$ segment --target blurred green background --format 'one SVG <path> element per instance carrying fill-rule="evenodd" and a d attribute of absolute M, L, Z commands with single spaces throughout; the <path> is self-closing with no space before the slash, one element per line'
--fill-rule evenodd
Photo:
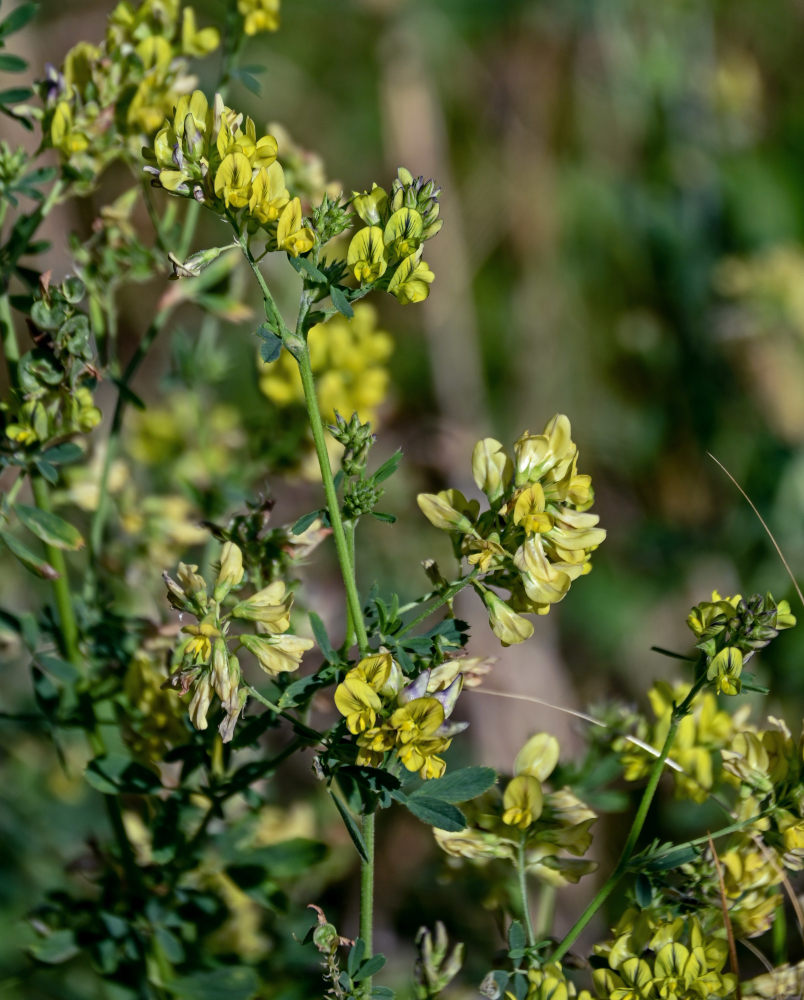
<path fill-rule="evenodd" d="M 686 613 L 715 588 L 725 593 L 767 591 L 796 603 L 785 571 L 757 517 L 708 453 L 722 462 L 757 504 L 797 576 L 804 564 L 804 76 L 800 73 L 804 6 L 757 0 L 337 0 L 284 0 L 281 32 L 249 41 L 242 63 L 262 68 L 260 97 L 236 86 L 229 99 L 262 123 L 283 122 L 297 143 L 320 154 L 346 192 L 388 182 L 400 163 L 440 182 L 445 226 L 426 254 L 437 278 L 426 306 L 401 308 L 390 298 L 377 303 L 382 327 L 395 335 L 391 397 L 383 411 L 379 452 L 404 448 L 407 463 L 385 506 L 401 520 L 397 528 L 368 525 L 360 554 L 364 587 L 377 577 L 409 598 L 428 588 L 418 561 L 448 550 L 415 510 L 415 492 L 454 486 L 471 492 L 470 448 L 478 437 L 493 435 L 508 445 L 526 428 L 538 433 L 555 411 L 570 415 L 582 472 L 592 473 L 605 541 L 592 570 L 538 626 L 534 650 L 498 650 L 485 635 L 482 608 L 466 604 L 481 650 L 501 657 L 488 685 L 577 707 L 615 696 L 641 704 L 653 678 L 681 676 L 675 664 L 649 651 L 652 644 L 687 649 Z M 0 959 L 12 977 L 19 965 L 20 919 L 72 861 L 97 817 L 77 782 L 61 777 L 55 755 L 36 738 L 13 733 L 2 758 L 0 901 L 8 915 Z M 426 834 L 388 822 L 382 946 L 394 950 L 391 927 L 409 941 L 425 908 L 455 920 L 457 935 L 485 934 L 483 912 L 465 916 L 477 887 L 443 887 Z M 253 443 L 273 436 L 258 389 L 251 330 L 234 323 L 197 362 L 199 381 L 213 371 L 215 398 L 234 406 Z M 559 714 L 475 697 L 471 707 L 475 759 L 505 769 L 522 739 L 537 727 L 559 730 L 573 752 L 580 733 Z M 22 39 L 32 68 L 60 61 L 69 44 L 100 37 L 111 3 L 46 3 L 36 28 Z M 803 629 L 772 645 L 755 670 L 773 693 L 754 713 L 782 713 L 795 730 L 804 698 Z M 185 321 L 185 354 L 163 342 L 136 389 L 158 403 L 180 378 L 192 387 L 193 317 Z M 51 266 L 65 270 L 65 227 L 84 232 L 106 197 L 125 182 L 111 180 L 101 192 L 54 228 Z M 318 502 L 307 486 L 256 479 L 276 495 L 278 518 L 289 520 Z M 162 287 L 153 285 L 126 298 L 121 335 L 135 342 Z M 3 699 L 15 707 L 29 699 L 27 673 L 13 664 L 0 682 Z M 316 572 L 309 591 L 327 609 L 336 601 L 335 579 Z M 197 2 L 204 22 L 222 20 L 224 3 Z M 616 848 L 616 834 L 603 831 L 600 859 Z M 218 514 L 238 497 L 217 498 Z M 252 446 L 248 471 L 260 464 Z"/>

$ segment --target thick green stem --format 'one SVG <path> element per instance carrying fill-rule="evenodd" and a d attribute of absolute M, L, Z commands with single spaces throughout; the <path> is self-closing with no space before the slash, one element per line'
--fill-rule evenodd
<path fill-rule="evenodd" d="M 78 647 L 78 630 L 73 608 L 71 593 L 64 556 L 61 550 L 50 544 L 45 544 L 46 556 L 49 563 L 58 574 L 57 578 L 51 580 L 61 627 L 62 649 L 65 656 L 81 673 L 85 674 L 84 663 Z M 51 506 L 46 482 L 38 476 L 31 476 L 34 499 L 37 507 L 44 512 L 50 512 Z"/>
<path fill-rule="evenodd" d="M 352 520 L 346 523 L 346 534 L 348 551 L 350 563 L 354 570 L 356 566 L 355 557 L 355 545 L 356 521 Z M 346 626 L 343 644 L 344 651 L 348 651 L 354 642 L 355 632 L 351 611 L 347 606 L 347 615 Z"/>
<path fill-rule="evenodd" d="M 665 762 L 673 744 L 680 722 L 688 713 L 694 699 L 707 681 L 704 673 L 693 685 L 689 693 L 680 706 L 673 706 L 669 728 L 663 746 L 650 771 L 649 778 L 624 846 L 614 869 L 589 904 L 550 957 L 551 962 L 560 961 L 612 892 L 625 872 L 647 818 L 648 813 L 662 774 Z"/>
<path fill-rule="evenodd" d="M 362 832 L 365 845 L 367 858 L 361 863 L 361 890 L 359 935 L 365 943 L 365 957 L 370 958 L 373 953 L 373 908 L 374 886 L 375 832 L 375 814 L 366 814 L 363 819 Z M 370 997 L 372 990 L 372 981 L 370 977 L 362 983 L 365 998 Z"/>
<path fill-rule="evenodd" d="M 531 949 L 535 946 L 536 940 L 529 907 L 527 887 L 525 843 L 526 836 L 523 831 L 518 847 L 517 864 L 518 886 L 522 913 L 526 928 L 528 945 Z"/>

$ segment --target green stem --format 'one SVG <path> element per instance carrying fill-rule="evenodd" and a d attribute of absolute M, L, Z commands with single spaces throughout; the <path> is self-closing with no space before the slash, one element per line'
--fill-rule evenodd
<path fill-rule="evenodd" d="M 370 958 L 373 953 L 373 905 L 374 883 L 375 843 L 375 815 L 373 813 L 364 815 L 362 827 L 363 838 L 366 848 L 367 859 L 361 863 L 361 887 L 359 935 L 365 943 L 365 957 Z M 370 977 L 362 983 L 365 998 L 370 997 L 372 990 L 372 981 Z"/>
<path fill-rule="evenodd" d="M 424 610 L 395 635 L 398 637 L 405 635 L 445 604 L 449 603 L 460 591 L 470 584 L 477 574 L 477 570 L 475 568 L 468 576 L 450 585 L 448 589 L 441 594 L 435 604 Z M 426 597 L 422 600 L 430 599 Z"/>
<path fill-rule="evenodd" d="M 2 341 L 4 354 L 8 371 L 9 384 L 12 389 L 16 386 L 18 364 L 20 356 L 19 347 L 13 322 L 8 293 L 0 294 L 0 337 Z"/>
<path fill-rule="evenodd" d="M 70 586 L 63 551 L 45 542 L 46 558 L 58 575 L 52 582 L 53 590 L 61 626 L 61 633 L 63 652 L 71 663 L 83 674 L 84 670 L 84 662 L 78 647 L 78 630 L 72 602 Z M 34 499 L 38 508 L 45 513 L 52 511 L 46 482 L 38 476 L 32 476 L 31 480 Z"/>
<path fill-rule="evenodd" d="M 523 830 L 518 847 L 517 860 L 517 869 L 520 900 L 522 913 L 526 928 L 528 945 L 533 948 L 536 942 L 533 925 L 531 919 L 527 890 L 525 845 L 526 835 Z"/>
<path fill-rule="evenodd" d="M 543 940 L 549 936 L 553 925 L 555 910 L 555 905 L 557 892 L 555 886 L 543 882 L 540 892 L 535 930 L 538 940 Z"/>
<path fill-rule="evenodd" d="M 353 519 L 346 523 L 346 535 L 348 552 L 351 566 L 355 568 L 355 545 L 356 523 Z M 346 627 L 343 644 L 343 650 L 348 651 L 351 647 L 354 641 L 355 631 L 351 610 L 347 606 L 347 614 Z"/>
<path fill-rule="evenodd" d="M 653 763 L 645 789 L 624 846 L 614 869 L 589 904 L 550 957 L 549 961 L 554 962 L 560 961 L 612 892 L 625 872 L 647 818 L 648 812 L 660 780 L 666 759 L 671 749 L 681 720 L 687 715 L 696 696 L 707 681 L 706 675 L 702 674 L 695 682 L 681 705 L 673 707 L 668 731 L 660 753 Z"/>

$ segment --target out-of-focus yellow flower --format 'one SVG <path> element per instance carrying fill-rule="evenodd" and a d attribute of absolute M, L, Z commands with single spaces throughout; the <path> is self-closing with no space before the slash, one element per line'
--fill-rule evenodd
<path fill-rule="evenodd" d="M 269 31 L 276 31 L 279 27 L 280 0 L 237 0 L 238 11 L 244 19 L 244 33 L 250 36 Z"/>
<path fill-rule="evenodd" d="M 346 415 L 356 412 L 360 420 L 376 426 L 378 408 L 386 397 L 390 377 L 385 364 L 393 349 L 392 337 L 385 331 L 376 328 L 376 311 L 368 303 L 356 303 L 351 321 L 338 314 L 325 323 L 313 326 L 307 335 L 313 372 L 316 377 L 320 409 L 325 420 L 334 421 L 336 412 Z M 283 351 L 275 362 L 268 365 L 261 364 L 260 389 L 278 407 L 303 402 L 304 396 L 297 363 L 287 351 Z"/>

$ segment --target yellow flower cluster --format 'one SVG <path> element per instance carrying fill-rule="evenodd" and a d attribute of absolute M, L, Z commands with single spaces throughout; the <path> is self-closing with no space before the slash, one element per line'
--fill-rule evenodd
<path fill-rule="evenodd" d="M 467 725 L 447 722 L 461 690 L 462 680 L 460 673 L 446 685 L 428 670 L 422 673 L 414 682 L 406 685 L 401 669 L 388 652 L 366 657 L 350 670 L 335 690 L 334 699 L 338 711 L 345 717 L 348 730 L 355 735 L 358 748 L 357 763 L 371 766 L 380 766 L 388 753 L 394 751 L 407 771 L 416 772 L 425 780 L 442 776 L 446 765 L 440 755 L 450 746 L 452 737 Z"/>
<path fill-rule="evenodd" d="M 149 141 L 180 95 L 192 86 L 194 78 L 188 75 L 188 59 L 207 55 L 218 47 L 221 39 L 216 28 L 198 29 L 193 7 L 182 8 L 180 0 L 144 0 L 139 6 L 120 1 L 110 15 L 105 41 L 98 46 L 81 41 L 68 52 L 61 72 L 53 74 L 40 85 L 45 107 L 44 134 L 69 166 L 79 188 L 91 188 L 104 168 L 112 161 L 124 156 L 137 163 L 143 143 Z"/>
<path fill-rule="evenodd" d="M 191 197 L 209 206 L 220 215 L 241 217 L 256 229 L 261 226 L 270 229 L 276 248 L 296 257 L 311 250 L 315 242 L 315 234 L 302 218 L 300 198 L 291 198 L 286 185 L 283 168 L 277 159 L 278 143 L 271 134 L 258 136 L 254 122 L 224 105 L 218 94 L 211 108 L 204 93 L 197 89 L 190 95 L 181 95 L 172 116 L 155 135 L 153 148 L 145 151 L 145 156 L 157 165 L 144 168 L 167 190 L 174 194 Z"/>
<path fill-rule="evenodd" d="M 480 863 L 496 859 L 516 862 L 520 845 L 524 842 L 526 869 L 542 881 L 555 886 L 578 882 L 583 875 L 595 870 L 596 863 L 581 859 L 592 843 L 590 829 L 597 816 L 566 787 L 555 790 L 545 790 L 544 784 L 558 763 L 559 745 L 555 737 L 538 732 L 528 740 L 516 757 L 513 777 L 502 794 L 496 789 L 462 807 L 467 815 L 468 827 L 455 833 L 434 829 L 436 841 L 445 852 L 453 856 Z M 565 851 L 575 857 L 563 857 Z"/>
<path fill-rule="evenodd" d="M 722 972 L 728 958 L 728 946 L 724 936 L 706 935 L 695 917 L 659 920 L 648 911 L 626 910 L 614 931 L 614 940 L 595 947 L 597 954 L 607 960 L 607 966 L 594 968 L 593 979 L 597 996 L 609 1000 L 692 1000 L 732 996 L 736 988 L 736 978 L 730 973 Z"/>
<path fill-rule="evenodd" d="M 85 385 L 71 390 L 53 389 L 23 403 L 5 427 L 5 436 L 18 445 L 25 446 L 45 442 L 57 436 L 79 433 L 86 434 L 99 424 L 102 418 L 100 410 L 95 406 L 91 390 Z"/>
<path fill-rule="evenodd" d="M 548 963 L 539 967 L 529 968 L 528 973 L 528 990 L 523 1000 L 576 1000 L 591 1000 L 591 994 L 585 989 L 578 992 L 573 982 L 567 978 L 561 965 L 557 963 Z M 508 990 L 505 995 L 505 1000 L 516 1000 L 516 995 Z"/>
<path fill-rule="evenodd" d="M 696 700 L 691 712 L 680 721 L 670 754 L 669 772 L 673 777 L 676 795 L 697 802 L 705 802 L 716 780 L 719 755 L 731 742 L 735 734 L 746 717 L 749 710 L 746 706 L 733 715 L 719 709 L 715 695 L 706 690 Z M 621 760 L 626 780 L 637 781 L 646 778 L 665 741 L 671 722 L 673 706 L 682 702 L 692 687 L 686 683 L 670 684 L 660 680 L 647 693 L 656 722 L 640 719 L 634 737 L 621 739 L 614 744 L 614 748 L 622 753 Z M 642 747 L 653 747 L 653 753 Z"/>
<path fill-rule="evenodd" d="M 353 235 L 347 251 L 347 263 L 359 285 L 377 286 L 385 289 L 404 304 L 419 302 L 427 298 L 434 275 L 421 256 L 424 243 L 441 229 L 438 198 L 440 191 L 432 180 L 415 179 L 407 169 L 400 168 L 389 193 L 375 184 L 369 192 L 354 193 L 352 201 L 355 212 L 366 225 Z"/>
<path fill-rule="evenodd" d="M 167 750 L 185 740 L 186 732 L 182 719 L 183 706 L 175 691 L 165 688 L 166 675 L 159 665 L 161 659 L 155 649 L 143 648 L 134 655 L 126 671 L 123 688 L 130 707 L 123 733 L 123 737 L 134 755 L 148 764 L 155 764 L 162 761 Z"/>
<path fill-rule="evenodd" d="M 197 624 L 183 626 L 182 631 L 187 636 L 174 651 L 171 685 L 184 692 L 194 689 L 189 711 L 194 727 L 207 729 L 207 716 L 214 694 L 218 697 L 226 713 L 219 729 L 224 742 L 231 740 L 236 722 L 245 704 L 248 692 L 242 686 L 238 650 L 242 648 L 253 654 L 262 669 L 271 676 L 298 669 L 303 654 L 314 645 L 313 641 L 287 633 L 293 596 L 286 593 L 284 581 L 277 580 L 248 597 L 239 601 L 226 613 L 221 606 L 230 593 L 244 583 L 242 551 L 231 541 L 223 545 L 220 563 L 212 595 L 196 566 L 180 563 L 176 580 L 164 574 L 170 602 L 179 611 L 189 613 L 197 619 Z M 244 633 L 234 637 L 237 644 L 232 651 L 229 647 L 231 625 L 236 622 L 256 628 L 256 634 Z"/>
<path fill-rule="evenodd" d="M 336 414 L 349 415 L 356 412 L 360 420 L 376 426 L 377 410 L 387 396 L 389 373 L 385 364 L 393 349 L 393 340 L 389 333 L 376 327 L 376 311 L 368 303 L 357 303 L 354 308 L 354 317 L 349 319 L 337 314 L 324 323 L 317 324 L 310 329 L 308 339 L 312 369 L 315 374 L 320 408 L 324 419 L 333 422 Z M 283 351 L 277 360 L 267 365 L 261 363 L 260 389 L 279 408 L 303 402 L 304 396 L 298 365 L 289 352 Z"/>
<path fill-rule="evenodd" d="M 435 494 L 420 494 L 417 499 L 422 512 L 437 527 L 450 532 L 457 557 L 466 557 L 478 573 L 476 587 L 488 608 L 492 630 L 505 645 L 525 641 L 533 632 L 533 624 L 520 616 L 520 612 L 544 614 L 566 595 L 573 580 L 591 571 L 590 554 L 605 539 L 606 531 L 598 526 L 598 516 L 588 513 L 594 498 L 590 476 L 577 473 L 577 446 L 572 442 L 570 422 L 565 415 L 555 415 L 539 436 L 526 431 L 514 445 L 513 460 L 495 438 L 480 440 L 473 450 L 472 466 L 475 483 L 488 499 L 489 509 L 481 514 L 478 500 L 469 501 L 455 488 Z M 487 587 L 491 585 L 510 590 L 510 598 L 505 602 Z"/>
<path fill-rule="evenodd" d="M 251 36 L 265 32 L 278 30 L 279 24 L 279 14 L 280 4 L 279 0 L 237 0 L 237 8 L 244 21 L 243 30 L 246 35 Z"/>

